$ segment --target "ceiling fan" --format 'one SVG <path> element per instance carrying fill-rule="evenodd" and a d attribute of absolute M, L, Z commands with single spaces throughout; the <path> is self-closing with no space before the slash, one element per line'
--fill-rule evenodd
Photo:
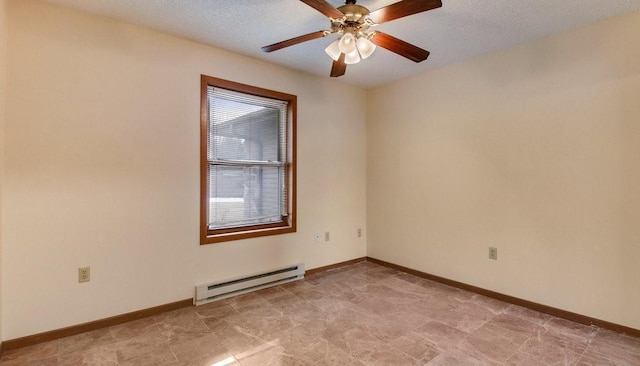
<path fill-rule="evenodd" d="M 366 7 L 356 4 L 356 0 L 346 0 L 344 5 L 336 8 L 325 0 L 300 0 L 329 18 L 331 25 L 330 30 L 323 30 L 307 34 L 266 46 L 260 48 L 265 52 L 272 52 L 284 48 L 332 34 L 339 34 L 340 38 L 329 45 L 325 51 L 333 60 L 330 77 L 338 77 L 345 74 L 347 64 L 354 64 L 369 57 L 375 50 L 379 46 L 404 57 L 417 63 L 426 60 L 430 52 L 380 31 L 368 31 L 371 27 L 407 16 L 441 7 L 441 0 L 403 0 L 371 12 Z"/>

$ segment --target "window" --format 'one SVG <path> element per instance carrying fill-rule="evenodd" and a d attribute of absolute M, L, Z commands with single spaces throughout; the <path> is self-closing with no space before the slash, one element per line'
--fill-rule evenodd
<path fill-rule="evenodd" d="M 296 96 L 219 79 L 202 75 L 201 81 L 201 244 L 206 244 L 262 236 L 295 232 L 296 182 L 295 160 L 296 118 Z"/>

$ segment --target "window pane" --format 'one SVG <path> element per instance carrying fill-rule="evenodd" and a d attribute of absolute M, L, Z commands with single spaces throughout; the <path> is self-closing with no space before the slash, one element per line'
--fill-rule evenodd
<path fill-rule="evenodd" d="M 222 166 L 210 165 L 209 172 L 209 190 L 210 194 L 209 217 L 209 224 L 212 229 L 277 222 L 281 222 L 283 214 L 281 210 L 281 190 L 283 183 L 284 167 L 248 166 L 244 167 L 238 166 Z"/>
<path fill-rule="evenodd" d="M 209 160 L 273 161 L 285 161 L 286 157 L 283 153 L 286 146 L 286 103 L 250 96 L 242 95 L 221 89 L 211 88 L 209 92 L 209 115 L 210 133 L 208 150 Z"/>

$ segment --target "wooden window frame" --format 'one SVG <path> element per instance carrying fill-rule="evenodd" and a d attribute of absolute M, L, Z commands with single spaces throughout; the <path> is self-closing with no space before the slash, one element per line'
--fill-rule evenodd
<path fill-rule="evenodd" d="M 296 126 L 297 112 L 297 96 L 204 75 L 201 75 L 201 155 L 200 234 L 200 244 L 204 245 L 236 240 L 296 232 L 296 156 L 297 134 Z M 209 130 L 208 102 L 207 91 L 210 86 L 255 96 L 288 101 L 287 112 L 287 162 L 286 166 L 287 172 L 288 216 L 283 216 L 283 220 L 277 223 L 235 227 L 213 230 L 209 229 L 207 214 L 209 210 L 208 160 L 207 149 Z"/>

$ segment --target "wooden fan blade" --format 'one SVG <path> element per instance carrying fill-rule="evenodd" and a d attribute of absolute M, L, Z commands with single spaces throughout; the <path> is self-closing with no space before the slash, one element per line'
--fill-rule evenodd
<path fill-rule="evenodd" d="M 264 52 L 271 52 L 287 47 L 311 40 L 324 37 L 327 34 L 324 30 L 315 32 L 300 36 L 287 40 L 283 41 L 270 45 L 262 47 L 261 50 Z"/>
<path fill-rule="evenodd" d="M 343 53 L 342 52 L 338 60 L 333 62 L 333 63 L 330 76 L 333 77 L 338 77 L 344 75 L 346 71 L 346 66 L 347 66 L 344 61 L 345 59 L 345 54 Z"/>
<path fill-rule="evenodd" d="M 345 15 L 328 2 L 324 0 L 300 0 L 304 3 L 315 9 L 329 18 L 338 19 L 342 18 Z"/>
<path fill-rule="evenodd" d="M 426 60 L 430 53 L 427 51 L 411 44 L 394 37 L 382 32 L 375 32 L 374 36 L 369 40 L 373 43 L 392 52 L 407 58 L 417 63 Z"/>
<path fill-rule="evenodd" d="M 375 23 L 380 24 L 414 14 L 438 8 L 442 6 L 441 0 L 403 0 L 371 12 L 369 16 Z"/>

